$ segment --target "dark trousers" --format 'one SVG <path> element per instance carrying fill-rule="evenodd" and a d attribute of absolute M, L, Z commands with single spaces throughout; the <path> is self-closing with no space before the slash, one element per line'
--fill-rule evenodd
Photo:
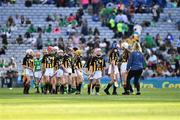
<path fill-rule="evenodd" d="M 134 79 L 134 85 L 137 89 L 137 92 L 141 91 L 140 90 L 140 84 L 139 80 L 141 76 L 143 70 L 142 69 L 138 70 L 130 70 L 127 77 L 127 85 L 126 83 L 128 92 L 130 89 L 130 81 L 133 77 Z"/>
<path fill-rule="evenodd" d="M 99 12 L 99 8 L 100 4 L 98 3 L 94 3 L 92 4 L 93 10 L 93 14 L 98 14 Z"/>

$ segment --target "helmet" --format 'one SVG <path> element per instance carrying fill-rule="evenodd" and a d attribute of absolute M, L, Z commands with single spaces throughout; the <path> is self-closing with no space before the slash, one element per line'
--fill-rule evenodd
<path fill-rule="evenodd" d="M 30 55 L 33 56 L 34 56 L 34 52 L 31 48 L 30 50 Z"/>
<path fill-rule="evenodd" d="M 26 54 L 30 54 L 30 49 L 27 49 L 26 52 Z"/>
<path fill-rule="evenodd" d="M 31 49 L 27 49 L 26 52 L 26 54 L 33 54 L 33 50 Z"/>
<path fill-rule="evenodd" d="M 126 42 L 124 42 L 120 45 L 122 45 L 122 48 L 127 49 L 129 48 L 129 44 Z"/>
<path fill-rule="evenodd" d="M 81 50 L 76 50 L 74 53 L 75 55 L 80 56 L 82 52 Z"/>
<path fill-rule="evenodd" d="M 44 49 L 43 52 L 43 54 L 47 54 L 48 53 L 47 49 Z"/>
<path fill-rule="evenodd" d="M 97 48 L 93 51 L 96 53 L 101 52 L 101 49 L 99 48 Z"/>
<path fill-rule="evenodd" d="M 100 48 L 96 48 L 94 51 L 96 55 L 102 55 L 101 49 Z"/>
<path fill-rule="evenodd" d="M 53 48 L 52 46 L 48 46 L 47 50 L 48 52 L 52 52 Z"/>
<path fill-rule="evenodd" d="M 65 51 L 61 50 L 58 50 L 57 53 L 63 53 Z"/>
<path fill-rule="evenodd" d="M 54 46 L 53 49 L 54 52 L 57 52 L 59 50 L 58 46 Z"/>

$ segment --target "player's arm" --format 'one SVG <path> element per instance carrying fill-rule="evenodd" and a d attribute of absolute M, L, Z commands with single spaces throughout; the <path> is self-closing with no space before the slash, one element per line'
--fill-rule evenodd
<path fill-rule="evenodd" d="M 94 59 L 96 58 L 92 58 L 92 60 L 90 64 L 89 63 L 90 69 L 89 70 L 91 74 L 94 72 L 95 60 Z"/>
<path fill-rule="evenodd" d="M 33 61 L 31 69 L 34 73 L 35 69 L 35 59 L 33 57 L 33 60 L 31 61 Z"/>
<path fill-rule="evenodd" d="M 109 63 L 113 62 L 112 61 L 112 50 L 108 53 L 109 59 Z"/>
<path fill-rule="evenodd" d="M 41 61 L 42 65 L 41 63 L 42 72 L 44 73 L 45 69 L 45 57 L 44 55 Z"/>
<path fill-rule="evenodd" d="M 22 65 L 25 70 L 26 67 L 26 58 L 23 58 L 23 64 Z"/>
<path fill-rule="evenodd" d="M 103 64 L 102 62 L 103 66 L 102 64 L 103 67 L 102 72 L 104 77 L 105 73 L 105 70 L 106 66 L 104 58 L 103 60 Z"/>

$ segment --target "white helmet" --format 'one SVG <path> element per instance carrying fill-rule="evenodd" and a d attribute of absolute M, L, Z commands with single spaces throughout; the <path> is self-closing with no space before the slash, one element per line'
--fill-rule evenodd
<path fill-rule="evenodd" d="M 122 48 L 128 49 L 129 48 L 129 44 L 126 42 L 124 42 L 121 44 Z"/>
<path fill-rule="evenodd" d="M 56 51 L 59 53 L 63 53 L 65 51 L 61 50 Z"/>
<path fill-rule="evenodd" d="M 30 49 L 27 49 L 26 52 L 26 54 L 30 54 Z"/>
<path fill-rule="evenodd" d="M 54 46 L 53 49 L 54 50 L 58 51 L 59 50 L 58 46 Z"/>
<path fill-rule="evenodd" d="M 32 54 L 33 52 L 33 50 L 31 49 L 27 49 L 26 52 L 26 54 Z"/>

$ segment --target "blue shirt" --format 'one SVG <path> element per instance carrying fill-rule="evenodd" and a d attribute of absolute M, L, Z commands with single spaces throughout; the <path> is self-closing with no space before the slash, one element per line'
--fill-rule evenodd
<path fill-rule="evenodd" d="M 139 70 L 144 68 L 145 62 L 144 57 L 142 53 L 137 51 L 135 51 L 131 53 L 129 58 L 128 61 L 126 70 L 128 71 L 131 70 Z"/>

